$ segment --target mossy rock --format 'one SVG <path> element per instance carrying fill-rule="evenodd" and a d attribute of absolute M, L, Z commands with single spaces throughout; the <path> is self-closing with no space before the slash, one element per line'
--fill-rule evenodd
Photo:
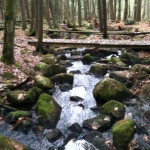
<path fill-rule="evenodd" d="M 43 93 L 39 98 L 37 104 L 37 110 L 38 116 L 40 116 L 39 118 L 40 124 L 44 126 L 46 128 L 55 128 L 58 121 L 59 120 L 62 108 L 61 107 L 54 99 L 53 97 L 45 93 Z"/>
<path fill-rule="evenodd" d="M 87 54 L 83 56 L 82 61 L 84 64 L 89 64 L 93 62 L 94 61 L 93 57 L 89 54 Z"/>
<path fill-rule="evenodd" d="M 96 84 L 93 91 L 93 95 L 97 102 L 100 103 L 104 103 L 109 101 L 113 99 L 119 101 L 121 101 L 126 100 L 126 99 L 131 97 L 132 95 L 132 94 L 126 86 L 120 82 L 110 78 L 106 78 L 102 80 Z"/>
<path fill-rule="evenodd" d="M 42 75 L 46 77 L 50 77 L 52 75 L 52 71 L 51 66 L 43 62 L 40 62 L 34 66 L 34 70 L 38 73 L 40 72 Z"/>
<path fill-rule="evenodd" d="M 110 101 L 106 103 L 101 107 L 100 112 L 101 114 L 105 114 L 109 115 L 116 120 L 120 120 L 124 118 L 125 112 L 125 108 L 123 104 L 117 101 L 113 100 Z"/>
<path fill-rule="evenodd" d="M 17 142 L 12 139 L 2 135 L 0 135 L 0 150 L 18 150 L 16 149 L 21 150 L 31 150 L 31 148 L 29 148 L 25 146 L 24 146 L 21 144 Z"/>
<path fill-rule="evenodd" d="M 67 60 L 67 56 L 64 54 L 61 55 L 57 58 L 60 60 Z"/>
<path fill-rule="evenodd" d="M 125 22 L 125 25 L 132 25 L 136 24 L 136 21 L 130 18 L 127 18 Z"/>
<path fill-rule="evenodd" d="M 150 65 L 150 55 L 143 60 L 143 64 Z"/>
<path fill-rule="evenodd" d="M 60 73 L 62 74 L 58 74 L 50 78 L 50 81 L 51 79 L 52 83 L 63 84 L 68 83 L 69 84 L 73 84 L 74 76 L 74 74 L 70 73 Z"/>
<path fill-rule="evenodd" d="M 146 101 L 150 103 L 150 83 L 148 83 L 144 88 L 142 94 L 141 93 L 140 98 L 144 101 Z"/>
<path fill-rule="evenodd" d="M 97 76 L 101 76 L 106 74 L 108 69 L 105 65 L 103 65 L 96 63 L 98 64 L 93 64 L 90 69 L 89 72 Z"/>
<path fill-rule="evenodd" d="M 9 91 L 7 94 L 7 101 L 13 104 L 23 105 L 26 104 L 30 104 L 34 102 L 36 102 L 37 98 L 37 96 L 35 92 L 31 90 L 32 91 L 15 90 L 17 91 Z"/>
<path fill-rule="evenodd" d="M 58 61 L 56 57 L 52 54 L 45 54 L 47 55 L 43 55 L 43 58 L 42 56 L 41 62 L 43 62 L 49 65 L 54 64 Z"/>
<path fill-rule="evenodd" d="M 118 150 L 126 150 L 128 149 L 128 145 L 134 136 L 135 132 L 135 122 L 133 120 L 129 119 L 123 119 L 125 120 L 121 120 L 114 124 L 112 131 L 113 135 L 113 142 L 117 149 Z"/>
<path fill-rule="evenodd" d="M 141 62 L 141 61 L 137 54 L 136 53 L 126 52 L 127 53 L 122 53 L 124 54 L 120 55 L 120 57 L 119 57 L 122 62 L 128 65 L 140 64 Z"/>
<path fill-rule="evenodd" d="M 9 80 L 14 79 L 17 77 L 15 75 L 9 72 L 5 72 L 2 74 L 2 78 Z"/>
<path fill-rule="evenodd" d="M 32 87 L 30 90 L 35 92 L 38 98 L 44 91 L 43 90 L 37 87 Z"/>
<path fill-rule="evenodd" d="M 18 118 L 22 117 L 20 118 L 25 117 L 31 117 L 32 116 L 30 112 L 26 111 L 13 111 L 15 112 L 10 112 L 6 117 L 5 122 L 7 123 L 11 123 L 18 120 Z"/>
<path fill-rule="evenodd" d="M 44 90 L 45 89 L 52 89 L 53 87 L 53 85 L 49 79 L 50 78 L 47 78 L 41 75 L 38 75 L 34 77 L 34 82 L 35 86 Z"/>
<path fill-rule="evenodd" d="M 136 64 L 130 69 L 133 71 L 137 72 L 141 72 L 143 74 L 150 74 L 150 66 L 148 65 Z"/>
<path fill-rule="evenodd" d="M 109 63 L 114 64 L 121 66 L 126 66 L 126 64 L 121 61 L 120 58 L 115 57 L 111 57 L 109 60 Z"/>
<path fill-rule="evenodd" d="M 67 71 L 65 67 L 61 65 L 55 64 L 53 65 L 51 65 L 52 72 L 52 76 L 62 73 L 66 73 Z"/>

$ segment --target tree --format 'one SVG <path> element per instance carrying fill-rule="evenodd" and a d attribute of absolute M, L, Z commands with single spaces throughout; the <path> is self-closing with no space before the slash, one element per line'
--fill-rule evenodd
<path fill-rule="evenodd" d="M 98 13 L 99 19 L 100 25 L 99 23 L 100 27 L 100 32 L 103 32 L 103 15 L 102 4 L 102 0 L 98 0 Z"/>
<path fill-rule="evenodd" d="M 15 29 L 16 13 L 16 0 L 8 0 L 4 1 L 6 2 L 6 7 L 5 20 L 4 37 L 4 41 L 2 54 L 1 61 L 8 65 L 13 64 L 15 63 L 14 52 L 14 43 Z"/>
<path fill-rule="evenodd" d="M 128 0 L 125 0 L 124 15 L 123 21 L 126 21 L 128 14 Z"/>
<path fill-rule="evenodd" d="M 107 38 L 108 37 L 107 32 L 107 17 L 106 4 L 106 0 L 103 0 L 102 5 L 103 3 L 103 38 Z"/>

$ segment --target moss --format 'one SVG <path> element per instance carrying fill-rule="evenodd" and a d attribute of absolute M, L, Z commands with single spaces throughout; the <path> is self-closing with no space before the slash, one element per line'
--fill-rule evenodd
<path fill-rule="evenodd" d="M 2 78 L 9 80 L 17 78 L 16 77 L 16 76 L 9 72 L 5 72 L 2 74 Z"/>
<path fill-rule="evenodd" d="M 123 63 L 120 59 L 116 57 L 112 57 L 109 61 L 110 63 L 115 64 L 121 66 L 125 66 L 127 65 Z"/>
<path fill-rule="evenodd" d="M 83 63 L 88 64 L 94 61 L 93 57 L 89 54 L 87 54 L 83 56 L 82 61 Z"/>
<path fill-rule="evenodd" d="M 0 136 L 0 150 L 16 150 L 16 146 L 18 149 L 25 150 L 32 150 L 30 148 L 26 147 L 11 139 L 5 136 L 1 135 Z"/>
<path fill-rule="evenodd" d="M 34 91 L 38 97 L 39 96 L 43 93 L 43 90 L 37 87 L 33 87 L 32 86 L 31 91 Z"/>
<path fill-rule="evenodd" d="M 150 74 L 150 66 L 148 65 L 137 64 L 135 65 L 130 69 L 133 71 L 144 73 Z"/>
<path fill-rule="evenodd" d="M 119 121 L 116 123 L 115 124 L 113 127 L 112 131 L 113 135 L 113 142 L 114 144 L 117 148 L 117 150 L 127 150 L 128 145 L 131 140 L 133 137 L 135 133 L 135 124 L 133 120 L 129 119 L 125 119 L 120 121 Z M 121 138 L 122 137 L 124 138 Z"/>
<path fill-rule="evenodd" d="M 66 73 L 66 68 L 65 67 L 60 65 L 54 64 L 55 65 L 51 65 L 52 72 L 52 76 L 62 73 Z"/>
<path fill-rule="evenodd" d="M 150 54 L 148 57 L 143 60 L 143 64 L 145 64 L 150 65 Z"/>
<path fill-rule="evenodd" d="M 111 116 L 113 118 L 117 120 L 123 119 L 125 114 L 125 108 L 123 104 L 117 101 L 113 100 L 110 101 L 106 103 L 101 107 L 100 112 L 102 114 L 107 114 Z"/>
<path fill-rule="evenodd" d="M 53 64 L 55 64 L 57 62 L 57 58 L 52 54 L 46 54 L 45 56 L 44 54 L 41 60 L 41 62 L 43 62 L 50 65 Z"/>

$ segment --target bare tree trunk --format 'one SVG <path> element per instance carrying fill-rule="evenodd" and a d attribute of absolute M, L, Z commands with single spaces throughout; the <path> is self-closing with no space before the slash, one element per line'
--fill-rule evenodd
<path fill-rule="evenodd" d="M 78 0 L 78 23 L 81 28 L 82 25 L 82 20 L 81 7 L 81 0 Z"/>
<path fill-rule="evenodd" d="M 143 8 L 142 6 L 143 10 L 142 15 L 142 19 L 144 19 L 146 15 L 146 0 L 144 0 L 143 4 Z"/>
<path fill-rule="evenodd" d="M 119 22 L 121 19 L 121 0 L 118 0 L 118 17 L 117 18 Z"/>
<path fill-rule="evenodd" d="M 50 18 L 49 5 L 48 6 L 49 2 L 50 1 L 46 0 L 44 2 L 44 10 L 46 19 L 49 27 L 51 27 Z"/>
<path fill-rule="evenodd" d="M 102 4 L 102 0 L 98 0 L 98 11 L 99 15 L 98 13 L 99 19 L 100 24 L 99 22 L 100 28 L 100 32 L 103 32 L 103 12 L 102 8 L 103 10 Z"/>
<path fill-rule="evenodd" d="M 24 0 L 26 11 L 28 20 L 29 19 L 31 18 L 31 17 L 29 9 L 29 5 L 28 0 Z"/>
<path fill-rule="evenodd" d="M 14 52 L 14 43 L 15 29 L 16 13 L 16 0 L 7 0 L 5 1 L 6 3 L 6 7 L 5 20 L 4 37 L 4 41 L 2 54 L 1 61 L 5 63 L 6 64 L 10 65 L 15 63 Z"/>
<path fill-rule="evenodd" d="M 36 37 L 38 37 L 38 18 L 39 20 L 38 15 L 38 3 L 39 1 L 38 0 L 34 0 L 35 4 L 35 8 L 34 6 L 35 10 L 35 29 Z"/>
<path fill-rule="evenodd" d="M 126 21 L 128 14 L 128 0 L 125 0 L 124 15 L 123 21 Z"/>
<path fill-rule="evenodd" d="M 31 36 L 32 34 L 35 35 L 35 0 L 31 0 L 31 18 L 30 31 Z"/>
<path fill-rule="evenodd" d="M 103 4 L 102 2 L 103 6 L 103 38 L 107 38 L 108 37 L 107 32 L 107 17 L 106 4 L 106 0 L 103 0 Z"/>
<path fill-rule="evenodd" d="M 136 17 L 136 21 L 141 21 L 141 3 L 142 1 L 141 0 L 137 0 L 137 8 Z"/>

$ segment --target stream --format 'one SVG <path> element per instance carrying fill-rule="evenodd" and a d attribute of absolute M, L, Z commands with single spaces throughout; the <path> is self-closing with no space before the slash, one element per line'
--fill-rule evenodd
<path fill-rule="evenodd" d="M 62 108 L 61 116 L 56 128 L 60 130 L 63 134 L 66 137 L 69 133 L 67 129 L 70 126 L 74 123 L 78 123 L 82 126 L 83 121 L 87 119 L 95 117 L 98 114 L 89 109 L 96 106 L 96 102 L 93 97 L 92 91 L 96 83 L 97 83 L 103 78 L 98 78 L 92 75 L 89 75 L 88 72 L 90 68 L 90 65 L 83 65 L 81 61 L 74 61 L 72 66 L 68 68 L 67 67 L 67 72 L 78 70 L 80 70 L 81 74 L 75 74 L 74 77 L 73 89 L 66 92 L 61 92 L 61 91 L 58 86 L 56 91 L 53 95 L 54 98 L 59 104 Z M 52 144 L 53 143 L 49 143 L 45 136 L 45 133 L 49 130 L 39 131 L 31 131 L 27 134 L 24 134 L 16 131 L 12 131 L 11 129 L 11 125 L 5 124 L 7 123 L 2 122 L 0 125 L 0 134 L 2 134 L 12 138 L 17 141 L 25 145 L 30 147 L 35 150 L 48 150 L 52 145 L 56 148 L 62 145 L 63 139 L 64 138 L 61 138 Z M 147 104 L 142 100 L 138 99 L 139 100 L 133 99 L 133 103 L 135 100 L 136 102 L 134 106 L 126 106 L 126 117 L 131 118 L 132 118 L 137 122 L 145 124 L 145 123 L 142 117 L 142 113 L 146 110 L 150 109 L 149 105 Z M 71 141 L 66 145 L 65 150 L 84 150 L 83 145 L 83 144 L 87 144 L 86 143 L 82 138 L 86 133 L 88 131 L 84 130 L 82 134 L 80 135 L 80 139 L 76 141 L 75 142 Z M 136 133 L 135 138 L 138 142 L 139 146 L 144 150 L 144 148 L 148 146 L 150 147 L 150 141 L 146 141 L 144 138 L 144 134 L 137 134 Z M 104 138 L 109 141 L 112 142 L 112 136 L 111 129 L 103 133 Z M 84 99 L 85 100 L 77 102 L 71 101 L 69 100 L 70 96 L 78 96 Z M 149 122 L 147 126 L 148 138 L 150 134 L 150 124 Z M 97 150 L 96 147 L 95 150 Z M 80 107 L 83 106 L 85 107 Z"/>

